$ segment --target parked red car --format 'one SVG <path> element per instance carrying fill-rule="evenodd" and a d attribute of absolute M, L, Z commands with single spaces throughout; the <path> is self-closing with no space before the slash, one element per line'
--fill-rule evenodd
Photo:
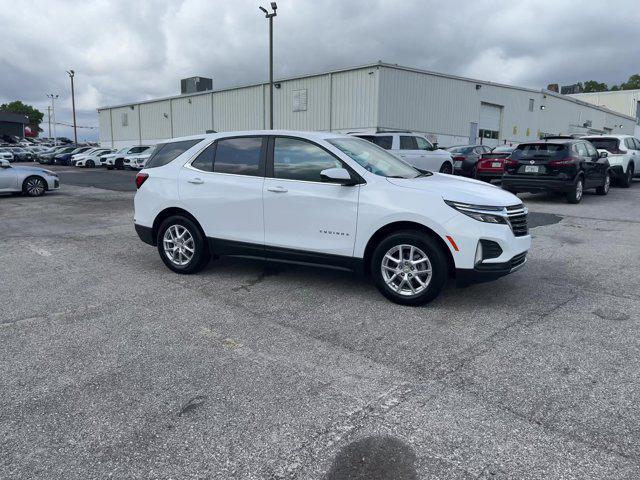
<path fill-rule="evenodd" d="M 476 166 L 476 178 L 483 181 L 491 182 L 492 180 L 501 179 L 504 172 L 504 159 L 510 155 L 516 147 L 503 145 L 495 147 L 491 152 L 482 154 Z"/>

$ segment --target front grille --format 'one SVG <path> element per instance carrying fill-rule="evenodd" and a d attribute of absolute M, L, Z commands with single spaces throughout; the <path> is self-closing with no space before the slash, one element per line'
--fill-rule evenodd
<path fill-rule="evenodd" d="M 527 211 L 523 204 L 511 206 L 506 207 L 507 209 L 507 214 L 511 228 L 513 233 L 516 237 L 520 236 L 524 236 L 528 234 L 527 215 Z"/>

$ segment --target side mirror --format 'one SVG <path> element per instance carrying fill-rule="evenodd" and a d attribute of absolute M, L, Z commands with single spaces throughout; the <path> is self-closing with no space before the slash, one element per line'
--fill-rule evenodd
<path fill-rule="evenodd" d="M 11 168 L 11 165 L 9 161 L 5 159 L 0 159 L 0 168 Z"/>
<path fill-rule="evenodd" d="M 599 158 L 604 158 L 608 157 L 608 152 L 603 150 L 598 150 L 599 156 Z"/>
<path fill-rule="evenodd" d="M 334 183 L 344 185 L 353 185 L 354 183 L 349 172 L 343 168 L 331 168 L 320 171 L 320 175 L 323 182 Z"/>
<path fill-rule="evenodd" d="M 432 144 L 433 146 L 433 150 L 437 150 L 439 147 L 438 148 L 438 144 L 437 142 Z"/>

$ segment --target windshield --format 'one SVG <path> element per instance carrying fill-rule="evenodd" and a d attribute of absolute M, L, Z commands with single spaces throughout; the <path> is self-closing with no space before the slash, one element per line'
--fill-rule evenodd
<path fill-rule="evenodd" d="M 358 138 L 336 138 L 327 141 L 347 155 L 368 171 L 379 176 L 398 178 L 414 178 L 420 176 L 420 172 L 409 165 L 390 154 L 383 149 L 365 140 Z"/>

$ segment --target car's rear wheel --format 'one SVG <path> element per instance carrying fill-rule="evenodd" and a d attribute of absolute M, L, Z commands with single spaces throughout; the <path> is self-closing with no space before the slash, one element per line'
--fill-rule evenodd
<path fill-rule="evenodd" d="M 582 198 L 583 194 L 584 185 L 584 181 L 582 176 L 578 176 L 574 183 L 573 187 L 567 194 L 566 198 L 569 203 L 576 204 L 580 202 Z"/>
<path fill-rule="evenodd" d="M 166 266 L 177 273 L 188 274 L 198 272 L 208 264 L 210 255 L 206 239 L 196 224 L 188 218 L 181 216 L 172 216 L 163 221 L 158 231 L 157 245 L 160 256 Z"/>
<path fill-rule="evenodd" d="M 596 193 L 599 195 L 607 195 L 609 191 L 611 182 L 611 177 L 610 172 L 605 173 L 605 177 L 603 185 L 596 188 Z"/>
<path fill-rule="evenodd" d="M 391 234 L 382 240 L 376 248 L 372 256 L 370 269 L 376 286 L 383 295 L 392 301 L 399 304 L 415 306 L 427 303 L 434 299 L 444 287 L 448 276 L 447 258 L 438 243 L 425 233 L 417 230 L 408 230 Z"/>
<path fill-rule="evenodd" d="M 114 163 L 117 170 L 124 170 L 124 159 L 120 158 L 118 159 L 116 159 Z"/>
<path fill-rule="evenodd" d="M 41 196 L 45 193 L 46 189 L 46 184 L 43 178 L 35 176 L 32 176 L 25 179 L 22 186 L 22 190 L 25 195 L 32 197 L 37 197 Z"/>
<path fill-rule="evenodd" d="M 450 162 L 446 162 L 444 163 L 443 163 L 439 171 L 440 173 L 449 174 L 453 174 L 453 167 L 451 163 Z"/>
<path fill-rule="evenodd" d="M 95 162 L 93 160 L 89 160 L 85 162 L 86 166 L 86 167 L 90 168 L 94 168 L 95 166 Z"/>
<path fill-rule="evenodd" d="M 634 166 L 633 164 L 629 164 L 627 168 L 627 170 L 625 174 L 620 180 L 620 186 L 624 188 L 629 188 L 633 181 L 634 173 Z"/>

